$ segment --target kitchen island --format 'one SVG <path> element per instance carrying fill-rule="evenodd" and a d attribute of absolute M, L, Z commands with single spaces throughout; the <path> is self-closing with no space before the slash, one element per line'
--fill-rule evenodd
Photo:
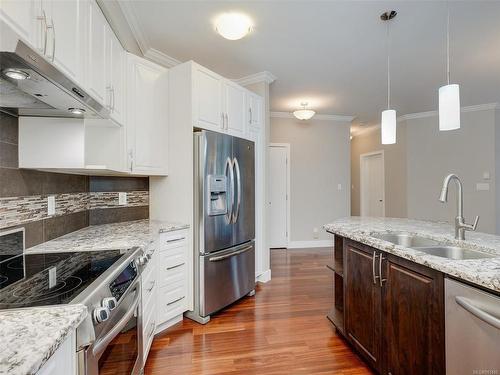
<path fill-rule="evenodd" d="M 347 217 L 323 226 L 325 230 L 334 235 L 334 263 L 330 266 L 334 276 L 334 303 L 328 316 L 338 332 L 366 361 L 378 374 L 445 374 L 447 367 L 445 348 L 445 313 L 456 300 L 445 299 L 447 285 L 456 281 L 473 286 L 494 295 L 500 295 L 500 237 L 484 233 L 466 232 L 466 240 L 455 240 L 453 227 L 447 224 L 406 219 L 384 218 Z M 443 255 L 450 249 L 462 254 L 449 253 L 447 257 L 431 255 L 432 251 Z"/>

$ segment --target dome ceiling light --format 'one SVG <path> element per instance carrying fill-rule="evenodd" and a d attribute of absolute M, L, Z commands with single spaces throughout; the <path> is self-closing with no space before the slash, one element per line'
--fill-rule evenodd
<path fill-rule="evenodd" d="M 251 19 L 247 16 L 243 14 L 234 12 L 222 13 L 216 20 L 215 23 L 215 28 L 218 34 L 225 38 L 229 40 L 238 40 L 244 37 L 251 31 L 253 26 Z"/>
<path fill-rule="evenodd" d="M 307 108 L 308 103 L 306 102 L 302 102 L 301 104 L 302 108 L 293 112 L 293 114 L 297 119 L 302 120 L 308 120 L 312 118 L 315 114 L 315 111 Z"/>

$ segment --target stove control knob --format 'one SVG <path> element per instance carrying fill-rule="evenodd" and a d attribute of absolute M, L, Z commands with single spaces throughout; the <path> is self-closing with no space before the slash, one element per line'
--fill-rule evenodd
<path fill-rule="evenodd" d="M 103 308 L 104 307 L 107 308 L 111 311 L 115 309 L 117 305 L 117 301 L 115 297 L 107 297 L 103 299 L 101 304 Z"/>
<path fill-rule="evenodd" d="M 137 261 L 140 266 L 144 266 L 148 263 L 149 259 L 146 255 L 142 255 L 144 256 L 140 256 L 137 260 Z"/>
<path fill-rule="evenodd" d="M 93 311 L 94 319 L 96 322 L 97 323 L 101 323 L 107 320 L 109 320 L 108 319 L 110 315 L 110 310 L 106 307 L 98 307 Z"/>

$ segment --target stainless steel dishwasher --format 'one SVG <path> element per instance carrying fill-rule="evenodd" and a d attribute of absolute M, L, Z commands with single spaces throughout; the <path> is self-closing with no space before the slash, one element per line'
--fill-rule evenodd
<path fill-rule="evenodd" d="M 496 375 L 500 374 L 500 297 L 451 279 L 445 279 L 445 286 L 446 298 L 445 302 L 446 314 L 446 373 L 456 375 Z"/>

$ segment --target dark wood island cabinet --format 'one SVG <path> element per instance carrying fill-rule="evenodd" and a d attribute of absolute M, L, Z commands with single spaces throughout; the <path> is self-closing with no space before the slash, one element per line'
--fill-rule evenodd
<path fill-rule="evenodd" d="M 445 374 L 444 290 L 444 275 L 440 272 L 384 252 L 366 245 L 336 235 L 334 243 L 334 271 L 342 270 L 342 292 L 338 291 L 337 271 L 334 273 L 335 291 L 333 308 L 328 316 L 339 332 L 378 374 L 415 375 Z"/>

